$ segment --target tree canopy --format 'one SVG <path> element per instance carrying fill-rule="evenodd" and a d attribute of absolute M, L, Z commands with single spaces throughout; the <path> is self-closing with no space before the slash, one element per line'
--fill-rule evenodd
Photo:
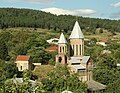
<path fill-rule="evenodd" d="M 49 73 L 47 78 L 44 80 L 43 79 L 43 84 L 46 91 L 50 93 L 59 93 L 65 90 L 69 90 L 73 92 L 74 93 L 81 93 L 86 91 L 86 87 L 85 83 L 80 82 L 78 78 L 78 75 L 76 74 L 70 74 L 69 70 L 70 69 L 66 67 L 68 66 L 62 65 L 58 64 L 60 65 L 56 65 L 56 67 Z"/>
<path fill-rule="evenodd" d="M 57 16 L 52 14 L 43 12 L 38 10 L 26 9 L 9 8 L 0 8 L 0 28 L 4 28 L 13 27 L 28 27 L 48 29 L 52 29 L 56 31 L 56 30 L 60 31 L 64 30 L 62 31 L 68 32 L 72 30 L 74 22 L 76 21 L 76 16 L 66 15 L 61 15 Z M 101 19 L 95 18 L 91 18 L 77 17 L 78 20 L 81 26 L 81 28 L 85 30 L 86 31 L 90 31 L 94 33 L 95 33 L 95 29 L 98 28 L 103 28 L 108 30 L 114 33 L 115 31 L 119 32 L 120 30 L 120 21 L 118 20 Z"/>

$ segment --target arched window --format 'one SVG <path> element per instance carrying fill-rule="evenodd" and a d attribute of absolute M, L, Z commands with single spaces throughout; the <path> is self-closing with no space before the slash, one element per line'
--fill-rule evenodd
<path fill-rule="evenodd" d="M 59 57 L 59 62 L 63 61 L 62 60 L 62 57 Z"/>

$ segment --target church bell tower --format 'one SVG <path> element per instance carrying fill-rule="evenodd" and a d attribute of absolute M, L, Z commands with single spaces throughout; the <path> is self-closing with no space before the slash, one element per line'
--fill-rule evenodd
<path fill-rule="evenodd" d="M 84 36 L 79 25 L 78 21 L 76 21 L 71 34 L 69 38 L 70 40 L 71 54 L 71 55 L 77 57 L 85 55 L 84 54 Z"/>
<path fill-rule="evenodd" d="M 58 42 L 58 55 L 56 55 L 56 62 L 59 63 L 63 64 L 67 64 L 67 42 L 65 38 L 63 33 L 62 33 Z"/>

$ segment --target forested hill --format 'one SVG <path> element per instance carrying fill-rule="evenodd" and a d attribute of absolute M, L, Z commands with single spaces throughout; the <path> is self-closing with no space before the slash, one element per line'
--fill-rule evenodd
<path fill-rule="evenodd" d="M 76 20 L 76 16 L 64 15 L 57 16 L 52 14 L 43 12 L 38 10 L 26 9 L 9 8 L 0 8 L 0 28 L 4 28 L 13 27 L 30 27 L 37 28 L 54 29 L 56 32 L 56 30 L 60 31 L 62 30 L 66 31 L 70 31 L 72 29 L 73 25 Z M 94 32 L 96 28 L 103 28 L 113 32 L 116 31 L 116 32 L 120 31 L 120 21 L 115 20 L 101 19 L 89 18 L 77 17 L 77 21 L 78 20 L 80 24 L 82 29 L 84 29 L 84 31 L 90 31 Z"/>

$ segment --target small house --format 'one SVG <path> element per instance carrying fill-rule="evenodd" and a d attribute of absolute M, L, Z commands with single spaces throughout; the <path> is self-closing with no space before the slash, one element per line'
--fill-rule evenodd
<path fill-rule="evenodd" d="M 16 62 L 15 62 L 17 66 L 19 71 L 23 71 L 27 69 L 30 70 L 32 69 L 32 61 L 30 56 L 26 55 L 18 55 L 16 59 Z"/>

